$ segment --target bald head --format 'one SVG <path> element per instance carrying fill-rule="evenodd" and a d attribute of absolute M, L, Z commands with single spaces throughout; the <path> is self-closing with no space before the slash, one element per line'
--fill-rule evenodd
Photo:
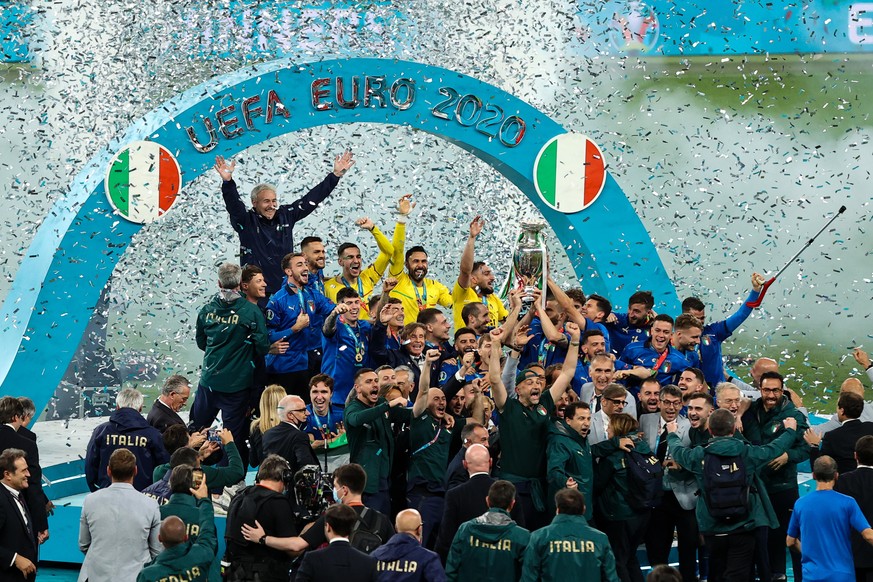
<path fill-rule="evenodd" d="M 414 509 L 407 509 L 398 513 L 395 523 L 396 532 L 409 534 L 420 540 L 421 528 L 423 523 L 420 513 Z"/>
<path fill-rule="evenodd" d="M 281 410 L 281 414 L 280 416 L 282 420 L 296 424 L 300 421 L 295 416 L 294 410 L 300 410 L 305 408 L 305 403 L 302 398 L 296 395 L 289 395 L 282 398 L 279 402 L 278 406 Z"/>
<path fill-rule="evenodd" d="M 467 449 L 465 455 L 464 462 L 469 474 L 485 472 L 486 473 L 490 472 L 491 464 L 491 458 L 489 450 L 481 444 L 472 444 Z"/>
<path fill-rule="evenodd" d="M 842 384 L 840 389 L 840 393 L 851 393 L 859 395 L 863 398 L 865 389 L 861 381 L 856 378 L 847 378 Z"/>
<path fill-rule="evenodd" d="M 159 541 L 168 549 L 185 542 L 188 538 L 184 522 L 178 516 L 169 516 L 163 520 L 159 532 Z"/>
<path fill-rule="evenodd" d="M 750 371 L 756 386 L 760 386 L 760 379 L 761 375 L 767 372 L 778 372 L 779 368 L 778 364 L 774 359 L 763 357 L 756 360 L 752 366 Z"/>

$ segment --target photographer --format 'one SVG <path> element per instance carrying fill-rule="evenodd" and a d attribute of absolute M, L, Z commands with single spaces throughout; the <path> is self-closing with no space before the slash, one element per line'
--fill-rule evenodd
<path fill-rule="evenodd" d="M 261 463 L 256 480 L 256 485 L 247 487 L 234 497 L 228 510 L 226 537 L 227 547 L 224 559 L 226 563 L 226 582 L 240 582 L 258 579 L 262 582 L 287 582 L 295 552 L 277 550 L 266 544 L 267 535 L 288 538 L 297 534 L 292 503 L 284 493 L 286 487 L 285 482 L 289 477 L 290 469 L 287 461 L 277 455 L 269 455 Z M 250 541 L 241 534 L 243 525 L 259 524 L 264 532 L 257 538 Z"/>
<path fill-rule="evenodd" d="M 205 446 L 201 448 L 199 453 L 195 452 L 196 458 L 179 461 L 203 470 L 211 490 L 220 491 L 224 488 L 237 484 L 245 479 L 245 468 L 231 431 L 225 428 L 217 432 Z M 228 462 L 227 466 L 200 465 L 204 460 L 219 450 L 219 443 L 212 439 L 217 438 L 223 446 Z M 165 477 L 174 466 L 171 458 L 171 463 L 164 464 L 155 468 L 153 475 L 155 482 L 162 481 L 168 482 Z"/>
<path fill-rule="evenodd" d="M 333 494 L 335 502 L 352 507 L 360 518 L 360 523 L 351 539 L 352 546 L 368 553 L 377 546 L 385 543 L 395 533 L 389 519 L 382 513 L 364 505 L 362 496 L 368 476 L 359 464 L 351 463 L 340 467 L 334 472 L 333 485 Z M 241 532 L 243 539 L 251 541 L 260 541 L 269 548 L 290 552 L 301 552 L 308 549 L 316 549 L 327 542 L 324 529 L 324 516 L 322 515 L 313 525 L 300 536 L 286 537 L 271 532 L 259 521 L 255 521 L 252 527 L 247 521 L 240 527 L 228 520 L 228 533 L 232 527 L 238 527 L 232 531 Z"/>

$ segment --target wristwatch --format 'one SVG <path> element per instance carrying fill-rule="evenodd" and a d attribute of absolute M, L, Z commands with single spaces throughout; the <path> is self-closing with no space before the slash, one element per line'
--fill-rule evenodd
<path fill-rule="evenodd" d="M 267 534 L 265 534 L 258 540 L 258 544 L 266 546 L 266 542 Z"/>

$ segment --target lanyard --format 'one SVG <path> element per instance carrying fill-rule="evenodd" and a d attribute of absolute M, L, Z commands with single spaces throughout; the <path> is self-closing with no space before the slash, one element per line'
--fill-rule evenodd
<path fill-rule="evenodd" d="M 666 359 L 668 355 L 669 351 L 669 346 L 667 346 L 667 347 L 664 351 L 659 357 L 655 363 L 654 368 L 654 369 L 657 373 L 658 368 L 659 369 Z"/>
<path fill-rule="evenodd" d="M 357 283 L 357 290 L 363 303 L 364 298 L 364 294 L 362 282 L 359 276 Z M 349 282 L 346 281 L 344 277 L 340 276 L 340 280 L 346 288 L 352 288 Z"/>
<path fill-rule="evenodd" d="M 358 276 L 357 283 L 357 289 L 361 302 L 361 310 L 369 317 L 369 309 L 367 304 L 365 300 L 365 296 L 361 279 Z M 347 288 L 352 288 L 351 284 L 341 275 L 340 278 L 340 282 Z"/>
<path fill-rule="evenodd" d="M 351 336 L 355 347 L 355 362 L 357 367 L 360 367 L 364 359 L 365 348 L 361 339 L 358 335 L 360 329 L 360 325 L 358 325 L 353 328 L 350 324 L 343 322 L 343 324 L 346 328 Z"/>
<path fill-rule="evenodd" d="M 432 445 L 436 443 L 442 431 L 442 427 L 438 428 L 436 433 L 432 440 L 426 443 L 418 449 L 412 453 L 413 456 L 423 451 L 428 448 Z"/>
<path fill-rule="evenodd" d="M 424 281 L 422 282 L 423 292 L 423 303 L 422 301 L 422 297 L 419 293 L 417 285 L 413 281 L 412 285 L 416 296 L 416 300 L 418 305 L 419 311 L 423 310 L 427 304 L 427 293 L 426 282 Z"/>
<path fill-rule="evenodd" d="M 298 289 L 294 295 L 296 295 L 299 302 L 300 303 L 301 313 L 308 313 L 303 295 L 304 295 L 305 288 L 297 288 L 296 286 L 292 286 L 290 283 L 286 285 L 289 292 L 293 289 Z"/>
<path fill-rule="evenodd" d="M 545 365 L 547 356 L 550 352 L 554 351 L 555 347 L 546 337 L 541 342 L 538 348 L 538 363 Z"/>
<path fill-rule="evenodd" d="M 327 421 L 324 423 L 320 422 L 321 417 L 318 416 L 313 406 L 311 406 L 312 413 L 314 418 L 318 421 L 318 425 L 315 427 L 323 433 L 329 433 L 331 426 L 331 407 L 329 402 L 328 404 L 327 413 L 325 417 Z"/>

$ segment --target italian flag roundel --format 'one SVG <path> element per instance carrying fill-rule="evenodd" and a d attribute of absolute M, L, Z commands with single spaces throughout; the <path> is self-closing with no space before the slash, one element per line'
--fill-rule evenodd
<path fill-rule="evenodd" d="M 606 176 L 605 164 L 601 150 L 593 141 L 581 134 L 567 133 L 553 138 L 546 143 L 537 156 L 534 169 L 534 183 L 539 196 L 550 208 L 567 214 L 581 211 L 591 205 L 600 194 L 605 184 Z"/>
<path fill-rule="evenodd" d="M 105 182 L 105 189 L 110 204 L 121 216 L 130 221 L 142 224 L 150 223 L 166 213 L 177 199 L 181 183 L 181 171 L 178 162 L 166 148 L 154 142 L 138 141 L 128 145 L 117 154 L 109 165 Z"/>

